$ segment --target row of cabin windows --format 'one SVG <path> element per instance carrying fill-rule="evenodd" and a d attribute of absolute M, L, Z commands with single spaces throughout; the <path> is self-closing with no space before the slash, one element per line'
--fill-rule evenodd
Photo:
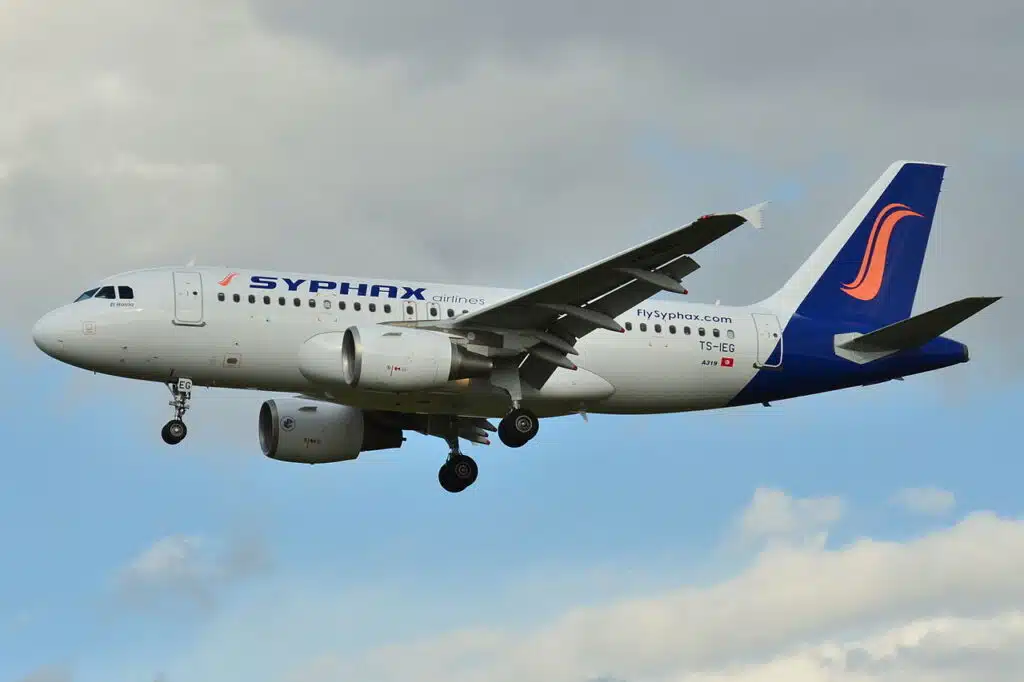
<path fill-rule="evenodd" d="M 332 301 L 328 299 L 321 299 L 323 308 L 328 310 L 332 308 Z M 389 302 L 382 305 L 384 314 L 390 314 L 393 308 Z M 294 307 L 302 307 L 302 298 L 296 297 L 291 300 Z M 280 295 L 277 299 L 278 305 L 283 306 L 287 305 L 287 298 Z M 369 312 L 377 312 L 377 303 L 370 303 L 366 305 Z M 308 308 L 317 308 L 317 300 L 311 297 L 308 301 Z M 352 306 L 354 311 L 362 311 L 362 302 L 353 302 Z M 438 317 L 439 311 L 437 307 L 430 307 L 429 314 L 434 317 Z M 262 298 L 263 304 L 270 305 L 273 299 L 265 294 Z M 414 306 L 408 305 L 405 311 L 407 315 L 415 315 Z M 257 301 L 257 297 L 253 294 L 248 294 L 248 302 L 254 305 Z M 337 301 L 338 310 L 346 310 L 346 301 Z M 241 302 L 241 294 L 236 293 L 231 296 L 235 303 Z M 225 292 L 219 292 L 217 298 L 222 302 L 227 300 Z M 449 308 L 446 313 L 449 318 L 454 317 L 457 312 L 453 309 Z M 468 309 L 461 312 L 468 313 Z"/>
<path fill-rule="evenodd" d="M 134 293 L 132 287 L 123 285 L 116 286 L 110 285 L 94 288 L 81 294 L 74 302 L 78 302 L 93 298 L 114 300 L 118 299 L 123 300 L 130 300 L 134 299 Z"/>
<path fill-rule="evenodd" d="M 692 331 L 690 326 L 684 326 L 682 330 L 682 335 L 691 335 Z M 647 323 L 639 323 L 639 332 L 645 332 L 649 329 Z M 718 338 L 722 335 L 718 327 L 711 330 L 713 337 Z M 653 324 L 654 333 L 662 333 L 662 324 Z M 706 336 L 706 329 L 700 326 L 697 330 L 698 336 L 702 337 Z M 677 327 L 669 324 L 668 329 L 669 334 L 677 334 Z M 734 331 L 730 329 L 726 331 L 726 337 L 732 340 L 735 336 Z M 625 322 L 625 329 L 630 332 L 633 328 L 633 322 Z"/>

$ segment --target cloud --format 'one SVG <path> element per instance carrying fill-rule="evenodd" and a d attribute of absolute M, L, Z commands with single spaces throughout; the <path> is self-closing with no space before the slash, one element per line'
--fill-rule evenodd
<path fill-rule="evenodd" d="M 362 655 L 341 656 L 327 652 L 294 669 L 292 680 L 354 679 L 447 681 L 540 679 L 573 682 L 606 675 L 631 681 L 732 682 L 779 677 L 798 681 L 971 680 L 986 672 L 1009 681 L 1024 639 L 1024 522 L 976 512 L 955 525 L 903 543 L 864 539 L 838 549 L 770 547 L 737 576 L 706 586 L 692 585 L 646 597 L 573 610 L 531 628 L 477 627 L 380 648 Z"/>
<path fill-rule="evenodd" d="M 845 502 L 838 497 L 794 498 L 780 489 L 758 488 L 749 504 L 742 513 L 737 523 L 740 539 L 745 542 L 806 542 L 819 540 L 828 529 L 842 518 L 845 510 Z"/>
<path fill-rule="evenodd" d="M 68 669 L 61 666 L 45 666 L 34 671 L 28 675 L 18 680 L 18 682 L 71 682 L 73 678 L 72 674 Z"/>
<path fill-rule="evenodd" d="M 941 489 L 928 487 L 926 488 L 909 488 L 899 491 L 893 498 L 892 502 L 913 514 L 924 516 L 941 516 L 949 513 L 956 507 L 956 499 L 954 493 Z"/>
<path fill-rule="evenodd" d="M 890 161 L 902 157 L 933 158 L 952 164 L 921 290 L 921 307 L 966 295 L 1014 291 L 1013 256 L 1024 248 L 1020 232 L 1006 228 L 1024 168 L 1010 151 L 1023 145 L 1024 96 L 1012 84 L 1022 48 L 1012 31 L 1024 14 L 1018 2 L 885 7 L 887 22 L 878 24 L 879 2 L 835 5 L 786 0 L 767 9 L 754 3 L 665 6 L 643 12 L 607 1 L 559 6 L 441 1 L 417 10 L 391 2 L 232 0 L 222 2 L 98 0 L 92 3 L 13 3 L 0 10 L 0 82 L 20 96 L 0 126 L 0 250 L 7 258 L 0 282 L 10 290 L 31 279 L 34 296 L 9 299 L 9 319 L 27 345 L 27 325 L 44 310 L 75 295 L 98 276 L 146 265 L 184 262 L 194 254 L 204 263 L 528 286 L 623 249 L 703 213 L 745 206 L 763 199 L 800 198 L 772 209 L 772 233 L 738 232 L 703 255 L 691 288 L 698 299 L 745 303 L 781 283 Z M 1011 348 L 1024 316 L 1021 301 L 1007 299 L 956 333 L 987 342 L 978 362 Z M 652 133 L 668 149 L 669 164 L 637 155 L 635 142 Z M 738 26 L 735 4 L 747 19 Z"/>
<path fill-rule="evenodd" d="M 216 543 L 204 537 L 178 534 L 161 538 L 143 551 L 117 574 L 115 582 L 119 598 L 126 604 L 134 607 L 171 606 L 180 605 L 183 600 L 190 605 L 208 609 L 213 606 L 220 591 L 255 575 L 267 568 L 269 559 L 264 544 L 250 537 L 227 543 Z"/>

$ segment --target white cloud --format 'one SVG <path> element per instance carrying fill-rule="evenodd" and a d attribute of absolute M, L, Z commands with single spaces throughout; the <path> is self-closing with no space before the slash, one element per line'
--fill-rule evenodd
<path fill-rule="evenodd" d="M 689 586 L 645 598 L 574 610 L 532 629 L 474 628 L 381 648 L 357 657 L 326 653 L 294 669 L 292 680 L 368 679 L 437 681 L 543 679 L 552 682 L 577 682 L 605 674 L 631 681 L 735 682 L 784 675 L 797 682 L 854 681 L 901 679 L 968 681 L 969 676 L 941 678 L 941 660 L 979 658 L 967 668 L 975 672 L 1016 654 L 1024 637 L 1024 523 L 978 512 L 954 526 L 903 544 L 865 539 L 839 549 L 777 547 L 763 552 L 753 565 L 734 578 L 707 587 Z"/>
<path fill-rule="evenodd" d="M 742 541 L 797 542 L 820 542 L 829 528 L 841 519 L 845 510 L 845 502 L 837 497 L 794 498 L 781 490 L 758 487 L 751 501 L 738 520 L 738 532 Z"/>
<path fill-rule="evenodd" d="M 925 516 L 941 516 L 949 513 L 956 507 L 956 498 L 953 492 L 931 487 L 909 488 L 899 491 L 893 498 L 893 503 L 914 514 Z"/>
<path fill-rule="evenodd" d="M 978 511 L 949 526 L 904 542 L 864 538 L 837 548 L 818 543 L 770 543 L 737 573 L 634 596 L 595 602 L 551 614 L 544 584 L 534 585 L 532 600 L 520 600 L 520 611 L 512 615 L 507 608 L 481 609 L 479 615 L 458 628 L 438 615 L 424 620 L 423 610 L 443 609 L 444 595 L 428 606 L 415 586 L 374 585 L 369 594 L 360 586 L 340 585 L 308 566 L 296 578 L 285 577 L 270 590 L 251 590 L 245 604 L 222 610 L 195 633 L 195 645 L 159 665 L 174 679 L 199 679 L 217 675 L 271 682 L 354 680 L 444 682 L 544 680 L 548 682 L 583 682 L 604 677 L 629 682 L 750 682 L 767 678 L 799 682 L 935 682 L 1014 681 L 1024 643 L 1024 521 Z M 791 497 L 784 507 L 813 509 L 808 515 L 824 524 L 841 516 L 834 503 L 802 505 Z M 807 528 L 797 522 L 768 524 L 773 529 Z M 505 591 L 493 586 L 491 598 L 501 603 Z M 552 576 L 552 590 L 558 592 L 559 576 Z M 762 491 L 754 499 L 778 498 Z M 264 647 L 269 635 L 276 646 Z"/>
<path fill-rule="evenodd" d="M 115 581 L 119 597 L 134 606 L 150 606 L 167 602 L 178 605 L 183 599 L 190 604 L 208 608 L 214 603 L 218 590 L 245 579 L 266 568 L 268 559 L 262 543 L 250 538 L 238 539 L 228 543 L 217 543 L 203 537 L 184 535 L 172 535 L 160 539 L 144 550 L 117 574 Z"/>

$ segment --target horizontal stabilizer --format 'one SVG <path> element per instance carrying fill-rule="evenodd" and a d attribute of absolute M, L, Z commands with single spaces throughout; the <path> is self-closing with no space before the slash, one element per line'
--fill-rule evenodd
<path fill-rule="evenodd" d="M 844 340 L 837 337 L 836 348 L 859 353 L 891 353 L 918 347 L 937 337 L 996 302 L 1002 297 L 968 297 L 881 328 L 875 331 Z"/>

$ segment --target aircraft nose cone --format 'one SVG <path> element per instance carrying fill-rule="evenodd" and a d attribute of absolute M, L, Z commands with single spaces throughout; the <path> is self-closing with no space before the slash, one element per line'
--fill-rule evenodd
<path fill-rule="evenodd" d="M 48 314 L 37 321 L 32 330 L 32 335 L 34 343 L 43 352 L 52 357 L 59 357 L 63 351 L 63 341 L 57 324 L 56 324 L 52 314 Z"/>

